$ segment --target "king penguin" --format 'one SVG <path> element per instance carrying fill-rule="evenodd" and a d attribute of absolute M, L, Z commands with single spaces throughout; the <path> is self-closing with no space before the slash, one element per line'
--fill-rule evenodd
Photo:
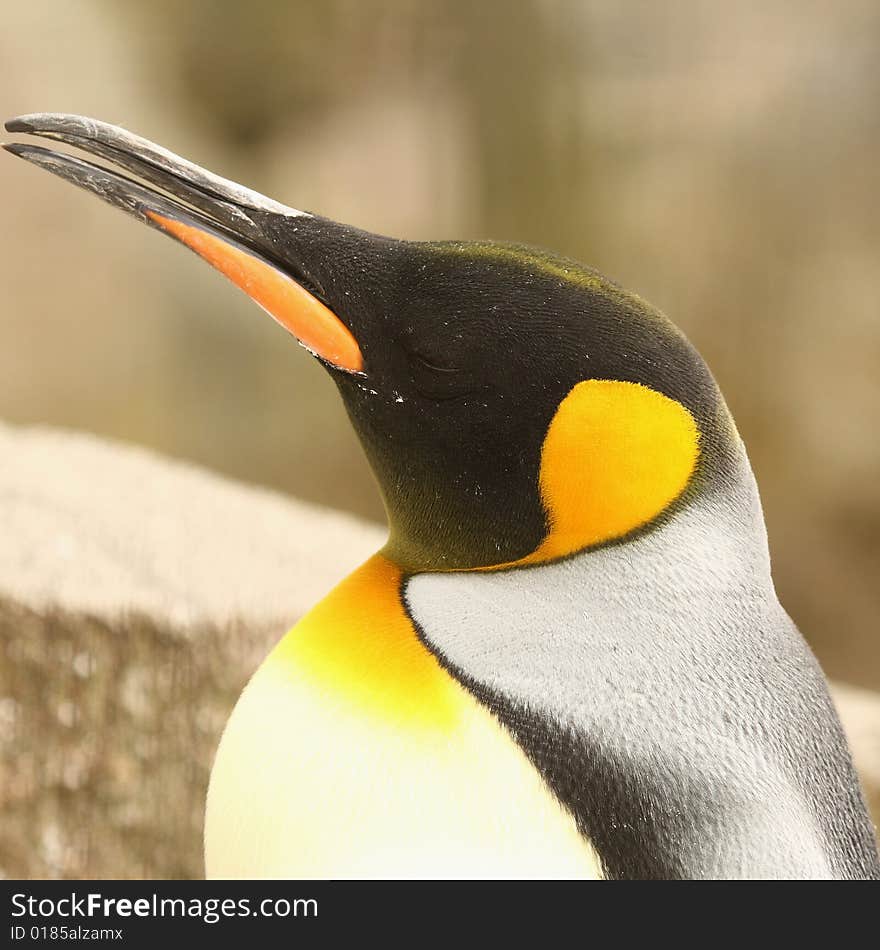
<path fill-rule="evenodd" d="M 289 630 L 256 672 L 231 714 L 218 750 L 206 798 L 206 872 L 212 877 L 403 878 L 878 878 L 880 871 L 874 833 L 822 670 L 774 593 L 761 506 L 747 454 L 718 388 L 700 355 L 665 316 L 636 296 L 574 261 L 520 246 L 450 241 L 419 243 L 382 237 L 286 206 L 217 176 L 115 126 L 73 115 L 39 114 L 12 119 L 5 128 L 65 143 L 102 160 L 102 164 L 34 144 L 7 144 L 8 150 L 89 191 L 185 245 L 231 279 L 314 354 L 332 376 L 378 481 L 389 518 L 389 542 Z"/>

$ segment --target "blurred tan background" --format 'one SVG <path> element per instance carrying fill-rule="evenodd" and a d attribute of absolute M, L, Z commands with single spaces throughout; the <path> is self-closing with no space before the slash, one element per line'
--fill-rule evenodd
<path fill-rule="evenodd" d="M 739 424 L 761 487 L 780 597 L 834 678 L 868 689 L 880 689 L 880 212 L 880 6 L 873 0 L 743 0 L 739 2 L 620 0 L 450 0 L 446 3 L 342 0 L 157 0 L 140 4 L 95 0 L 6 0 L 0 25 L 0 117 L 35 111 L 74 111 L 122 124 L 212 169 L 293 205 L 373 230 L 413 238 L 491 238 L 540 244 L 585 261 L 660 306 L 685 330 L 711 364 Z M 317 365 L 241 295 L 178 248 L 69 185 L 0 154 L 0 422 L 70 428 L 135 443 L 251 483 L 379 521 L 382 506 L 333 388 Z M 74 861 L 50 832 L 46 859 L 27 865 L 26 803 L 39 775 L 16 787 L 23 824 L 14 852 L 0 844 L 6 873 L 98 873 L 105 867 L 85 848 Z M 251 656 L 214 615 L 152 616 L 149 599 L 136 602 L 145 643 L 177 643 L 169 629 L 225 629 L 231 657 Z M 4 630 L 43 630 L 31 643 L 77 638 L 77 621 L 40 612 L 50 600 L 44 590 L 38 603 L 8 603 Z M 199 873 L 193 844 L 179 863 L 115 865 L 105 873 Z M 86 637 L 100 655 L 102 605 L 62 600 L 59 609 L 92 611 Z M 66 479 L 64 441 L 28 478 Z M 264 639 L 294 617 L 280 600 L 277 613 L 255 618 Z M 248 670 L 242 667 L 216 698 L 218 721 Z M 141 773 L 113 778 L 120 796 L 149 771 L 143 749 Z M 12 653 L 7 649 L 2 687 L 15 692 Z M 192 836 L 199 819 L 195 805 L 183 821 Z M 187 694 L 175 680 L 161 703 Z M 121 585 L 112 609 L 126 609 Z"/>

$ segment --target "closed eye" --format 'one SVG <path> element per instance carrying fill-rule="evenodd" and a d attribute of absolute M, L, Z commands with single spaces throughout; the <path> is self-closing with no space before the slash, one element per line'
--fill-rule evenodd
<path fill-rule="evenodd" d="M 410 351 L 411 358 L 425 368 L 433 372 L 452 374 L 461 372 L 460 368 L 455 367 L 443 366 L 438 365 L 419 353 Z"/>
<path fill-rule="evenodd" d="M 429 399 L 437 401 L 454 400 L 477 392 L 480 387 L 471 374 L 460 367 L 440 365 L 417 351 L 409 350 L 407 354 L 409 361 L 412 384 L 419 393 Z"/>

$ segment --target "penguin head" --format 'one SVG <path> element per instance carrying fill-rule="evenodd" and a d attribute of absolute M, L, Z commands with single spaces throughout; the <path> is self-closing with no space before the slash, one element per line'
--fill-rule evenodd
<path fill-rule="evenodd" d="M 363 372 L 351 373 L 329 365 L 382 490 L 391 526 L 389 553 L 407 568 L 470 568 L 555 557 L 624 537 L 652 522 L 686 491 L 698 471 L 701 454 L 717 440 L 722 406 L 717 388 L 700 356 L 667 319 L 644 302 L 582 265 L 525 247 L 488 243 L 448 242 L 413 243 L 378 237 L 313 217 L 299 233 L 298 259 L 317 275 L 326 303 L 349 327 L 363 354 Z"/>
<path fill-rule="evenodd" d="M 623 539 L 656 523 L 697 485 L 720 470 L 733 429 L 714 380 L 697 352 L 662 314 L 597 273 L 574 262 L 525 247 L 491 243 L 402 241 L 376 235 L 287 207 L 212 174 L 118 128 L 76 116 L 41 114 L 7 122 L 7 129 L 60 140 L 107 159 L 162 191 L 81 159 L 26 144 L 6 148 L 83 187 L 182 242 L 228 276 L 307 346 L 332 374 L 381 488 L 391 529 L 386 553 L 406 570 L 477 568 L 547 560 Z"/>

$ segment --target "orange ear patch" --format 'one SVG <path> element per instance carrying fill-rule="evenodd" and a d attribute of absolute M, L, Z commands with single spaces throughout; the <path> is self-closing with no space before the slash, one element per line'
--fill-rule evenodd
<path fill-rule="evenodd" d="M 550 531 L 541 546 L 517 563 L 536 563 L 567 555 L 597 543 L 620 537 L 656 518 L 683 493 L 694 471 L 699 454 L 699 432 L 693 416 L 681 403 L 640 384 L 611 380 L 589 380 L 577 384 L 559 406 L 543 443 L 539 489 L 550 520 Z"/>
<path fill-rule="evenodd" d="M 276 267 L 200 228 L 148 211 L 147 216 L 164 230 L 182 242 L 227 277 L 292 334 L 310 351 L 337 367 L 350 372 L 363 371 L 363 358 L 358 344 L 351 332 L 333 312 L 295 281 Z"/>

